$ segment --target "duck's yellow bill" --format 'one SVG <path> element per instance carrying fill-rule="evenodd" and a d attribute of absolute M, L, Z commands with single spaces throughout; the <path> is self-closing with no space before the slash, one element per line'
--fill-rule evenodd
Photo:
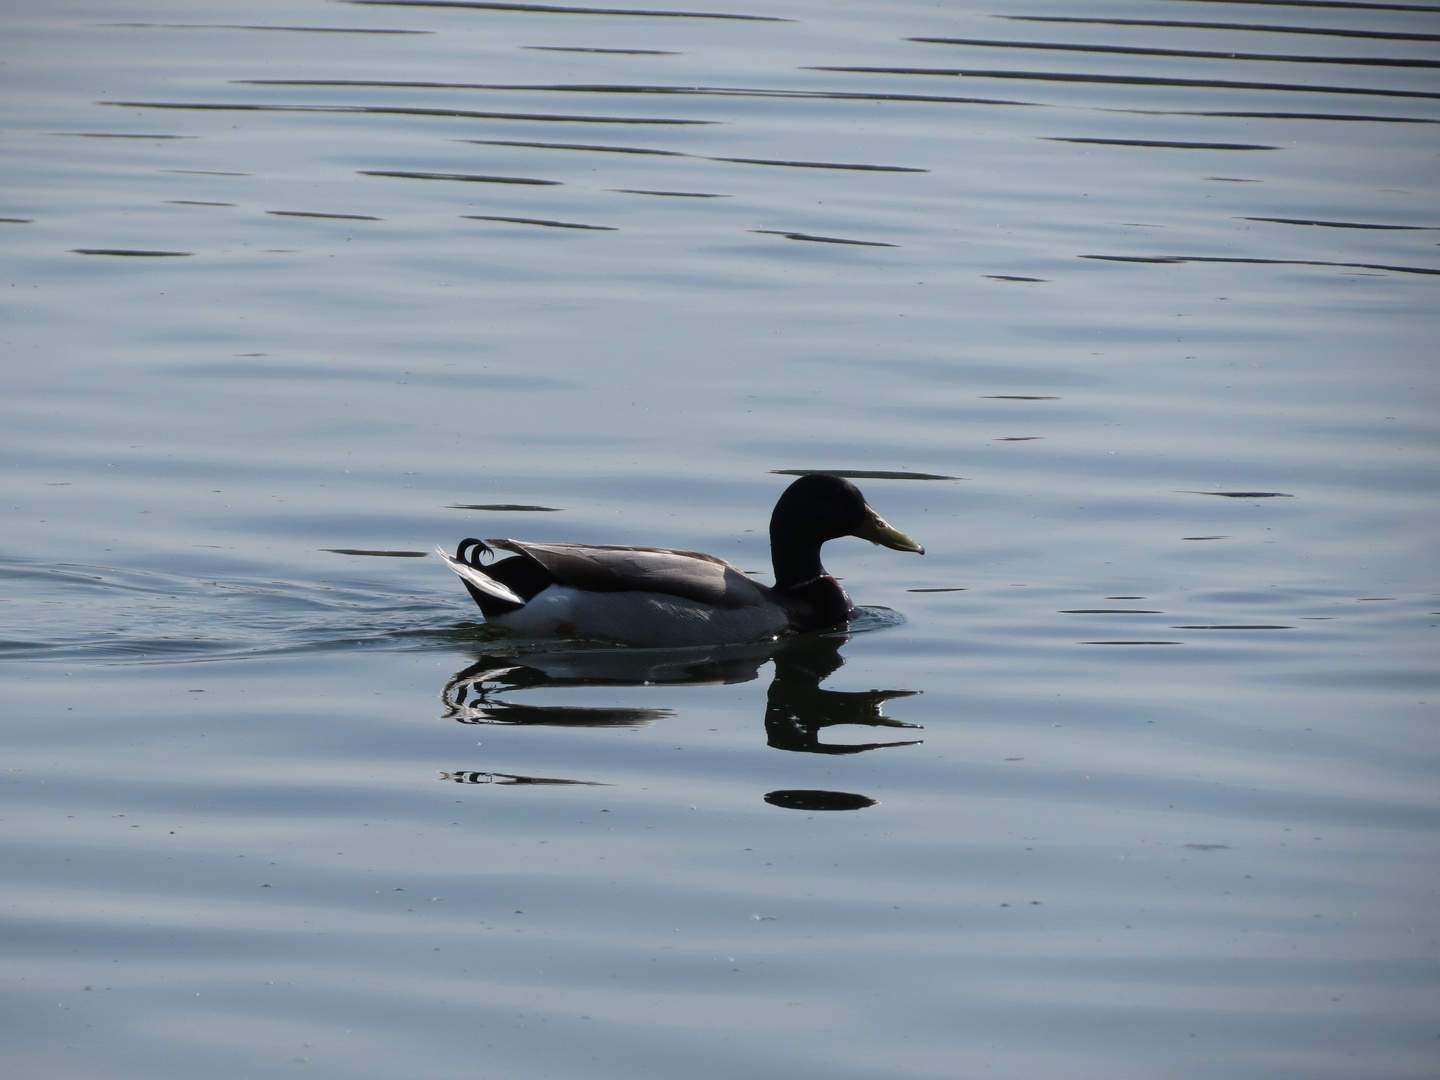
<path fill-rule="evenodd" d="M 858 537 L 894 550 L 924 554 L 924 547 L 891 526 L 867 504 L 865 505 L 866 521 L 852 534 Z"/>

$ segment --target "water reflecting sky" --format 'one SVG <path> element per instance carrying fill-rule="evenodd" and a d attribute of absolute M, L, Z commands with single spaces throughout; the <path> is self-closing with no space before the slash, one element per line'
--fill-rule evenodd
<path fill-rule="evenodd" d="M 4 909 L 9 1058 L 23 1075 L 238 1077 L 298 1064 L 333 1077 L 636 1076 L 1267 1078 L 1429 1077 L 1435 1073 L 1436 329 L 1440 10 L 1418 4 L 933 2 L 590 5 L 290 2 L 91 4 L 15 3 L 5 14 L 3 471 Z M 432 548 L 471 536 L 666 546 L 711 552 L 768 581 L 767 518 L 790 472 L 849 471 L 886 518 L 925 545 L 923 558 L 835 540 L 825 561 L 864 610 L 851 634 L 690 653 L 518 641 L 490 630 Z"/>

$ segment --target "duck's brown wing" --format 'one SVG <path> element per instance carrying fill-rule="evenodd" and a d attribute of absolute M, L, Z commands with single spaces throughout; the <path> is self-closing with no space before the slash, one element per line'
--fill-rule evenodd
<path fill-rule="evenodd" d="M 591 592 L 641 591 L 673 596 L 728 610 L 774 603 L 769 590 L 723 559 L 697 552 L 646 547 L 527 543 L 508 539 L 487 539 L 488 545 L 532 559 L 563 584 Z"/>

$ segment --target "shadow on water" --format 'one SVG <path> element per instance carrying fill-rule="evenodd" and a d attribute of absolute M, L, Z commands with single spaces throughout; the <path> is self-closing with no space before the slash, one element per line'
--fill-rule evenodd
<path fill-rule="evenodd" d="M 635 727 L 675 716 L 671 707 L 639 707 L 540 705 L 512 700 L 506 695 L 545 688 L 726 686 L 756 680 L 764 663 L 774 663 L 763 722 L 767 744 L 777 750 L 843 756 L 882 748 L 919 744 L 920 739 L 841 743 L 823 740 L 827 728 L 844 725 L 915 730 L 919 727 L 884 715 L 886 702 L 919 693 L 912 690 L 837 691 L 822 688 L 821 683 L 846 663 L 840 652 L 850 634 L 814 634 L 746 645 L 680 650 L 614 648 L 555 651 L 490 650 L 449 679 L 442 690 L 443 716 L 461 723 L 563 727 Z M 854 809 L 874 804 L 870 798 L 843 792 L 805 791 L 772 792 L 765 799 L 774 805 L 799 809 Z M 446 778 L 464 782 L 543 782 L 534 778 L 493 779 L 500 774 L 446 773 Z M 884 612 L 862 611 L 862 624 L 871 615 L 883 618 Z M 586 782 L 549 780 L 544 783 Z M 471 775 L 487 778 L 460 780 Z"/>

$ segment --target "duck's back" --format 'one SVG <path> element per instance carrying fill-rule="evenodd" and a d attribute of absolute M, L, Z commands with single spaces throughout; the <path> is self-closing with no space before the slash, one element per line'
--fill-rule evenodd
<path fill-rule="evenodd" d="M 655 592 L 731 610 L 771 603 L 770 591 L 726 561 L 704 553 L 647 547 L 533 543 L 493 538 L 485 543 L 526 557 L 542 566 L 559 582 L 583 590 L 606 593 L 628 591 Z"/>

